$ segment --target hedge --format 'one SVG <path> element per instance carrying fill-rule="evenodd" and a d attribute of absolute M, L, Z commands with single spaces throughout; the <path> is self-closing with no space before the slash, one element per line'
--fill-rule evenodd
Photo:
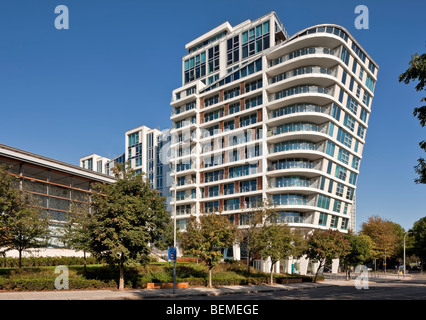
<path fill-rule="evenodd" d="M 50 266 L 67 265 L 65 266 L 76 265 L 84 265 L 84 258 L 80 257 L 70 256 L 71 257 L 64 256 L 59 257 L 26 257 L 22 258 L 22 267 L 29 267 Z M 0 259 L 0 267 L 5 268 L 17 268 L 19 265 L 19 258 L 5 257 Z M 86 257 L 86 264 L 96 264 L 101 263 L 93 257 Z"/>
<path fill-rule="evenodd" d="M 34 291 L 55 290 L 55 278 L 36 278 L 34 279 L 0 279 L 0 290 L 13 291 Z M 70 278 L 69 281 L 69 289 L 94 289 L 117 288 L 117 283 L 113 280 L 106 282 L 92 279 Z"/>

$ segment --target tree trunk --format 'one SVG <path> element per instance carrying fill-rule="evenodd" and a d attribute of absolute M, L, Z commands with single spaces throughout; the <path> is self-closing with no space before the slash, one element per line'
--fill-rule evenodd
<path fill-rule="evenodd" d="M 209 268 L 209 287 L 212 288 L 212 268 Z"/>
<path fill-rule="evenodd" d="M 349 281 L 349 267 L 347 267 L 346 270 L 346 280 Z"/>
<path fill-rule="evenodd" d="M 86 252 L 87 251 L 83 250 L 84 262 L 84 272 L 86 275 L 87 271 L 87 267 L 86 267 L 87 265 Z"/>
<path fill-rule="evenodd" d="M 19 249 L 19 256 L 18 267 L 20 271 L 22 268 L 22 249 Z"/>
<path fill-rule="evenodd" d="M 124 267 L 121 263 L 119 266 L 119 273 L 120 271 L 119 280 L 119 285 L 118 289 L 120 290 L 124 290 Z"/>
<path fill-rule="evenodd" d="M 317 281 L 318 276 L 319 272 L 319 271 L 322 267 L 322 263 L 320 262 L 315 275 L 313 282 L 316 283 Z"/>
<path fill-rule="evenodd" d="M 274 284 L 273 279 L 273 270 L 275 263 L 273 263 L 271 262 L 270 277 L 270 284 L 272 285 Z"/>

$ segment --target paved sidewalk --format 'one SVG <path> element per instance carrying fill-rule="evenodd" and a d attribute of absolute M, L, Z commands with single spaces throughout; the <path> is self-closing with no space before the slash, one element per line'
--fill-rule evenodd
<path fill-rule="evenodd" d="M 302 290 L 333 286 L 338 285 L 335 283 L 320 282 L 318 283 L 305 283 L 265 285 L 225 286 L 211 288 L 199 287 L 195 288 L 177 289 L 174 295 L 172 289 L 151 289 L 129 290 L 117 291 L 119 290 L 87 290 L 65 291 L 20 292 L 0 292 L 0 300 L 134 300 L 145 299 L 168 298 L 187 296 L 212 296 L 232 294 L 241 294 L 248 293 L 267 292 L 283 290 Z"/>

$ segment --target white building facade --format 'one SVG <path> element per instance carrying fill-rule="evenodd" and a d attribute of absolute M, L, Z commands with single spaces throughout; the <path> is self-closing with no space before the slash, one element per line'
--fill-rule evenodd
<path fill-rule="evenodd" d="M 336 229 L 344 233 L 355 228 L 355 191 L 377 77 L 378 66 L 344 27 L 330 24 L 322 24 L 305 29 L 290 37 L 274 12 L 253 21 L 248 20 L 234 27 L 227 22 L 187 44 L 188 54 L 182 58 L 182 86 L 172 92 L 172 145 L 172 205 L 176 213 L 178 228 L 184 229 L 189 216 L 212 212 L 224 213 L 241 228 L 246 224 L 243 213 L 251 212 L 261 202 L 267 200 L 279 211 L 281 221 L 308 233 L 316 229 Z M 315 266 L 303 260 L 283 263 L 276 269 L 291 273 L 306 273 Z M 227 250 L 227 258 L 245 259 L 244 248 L 234 247 Z M 262 270 L 267 268 L 267 262 L 260 261 Z"/>

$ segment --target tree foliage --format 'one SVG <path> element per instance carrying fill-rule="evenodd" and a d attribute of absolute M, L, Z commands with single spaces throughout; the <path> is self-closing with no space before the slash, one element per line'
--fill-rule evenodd
<path fill-rule="evenodd" d="M 195 216 L 190 216 L 186 231 L 181 232 L 179 237 L 181 241 L 182 248 L 188 253 L 200 258 L 205 261 L 209 269 L 209 287 L 212 287 L 212 269 L 223 257 L 221 249 L 230 247 L 236 241 L 236 227 L 226 216 L 215 213 L 210 213 L 199 216 L 199 222 Z"/>
<path fill-rule="evenodd" d="M 398 247 L 400 246 L 399 235 L 399 231 L 397 225 L 390 221 L 382 218 L 378 216 L 372 216 L 368 218 L 367 222 L 362 223 L 360 233 L 369 236 L 373 242 L 374 246 L 373 253 L 373 258 L 377 259 L 378 258 L 391 257 L 396 255 L 398 251 Z"/>
<path fill-rule="evenodd" d="M 412 229 L 408 232 L 410 232 L 414 241 L 413 246 L 414 252 L 422 261 L 422 269 L 423 267 L 424 261 L 426 261 L 426 217 L 424 217 L 413 223 Z"/>
<path fill-rule="evenodd" d="M 403 73 L 399 77 L 399 81 L 408 84 L 412 81 L 418 81 L 414 89 L 419 92 L 425 90 L 426 82 L 426 53 L 420 55 L 416 54 L 412 55 L 409 63 L 410 67 Z M 419 176 L 415 180 L 416 183 L 426 184 L 426 163 L 423 157 L 418 159 L 418 164 L 414 167 L 416 172 Z M 426 105 L 418 107 L 414 107 L 413 115 L 417 117 L 422 127 L 426 126 Z M 422 150 L 426 151 L 426 140 L 419 143 Z M 423 97 L 419 102 L 426 102 L 426 97 Z"/>
<path fill-rule="evenodd" d="M 350 246 L 349 252 L 344 256 L 340 258 L 340 263 L 346 271 L 346 276 L 348 280 L 348 272 L 350 267 L 355 267 L 364 263 L 368 260 L 370 260 L 373 254 L 373 249 L 374 245 L 373 242 L 369 236 L 362 234 L 357 235 L 349 232 L 346 236 Z"/>
<path fill-rule="evenodd" d="M 103 259 L 110 264 L 118 266 L 120 271 L 119 289 L 124 289 L 124 267 L 136 263 L 145 264 L 149 262 L 150 245 L 154 245 L 162 239 L 170 222 L 170 215 L 166 210 L 165 197 L 160 197 L 156 191 L 152 189 L 149 181 L 141 174 L 135 174 L 134 170 L 128 169 L 122 169 L 116 173 L 117 181 L 112 184 L 98 184 L 92 196 L 92 213 L 88 227 L 90 236 L 90 251 L 96 256 Z"/>
<path fill-rule="evenodd" d="M 350 243 L 346 238 L 344 234 L 336 230 L 326 229 L 328 230 L 316 230 L 308 236 L 307 243 L 307 248 L 305 251 L 306 256 L 310 259 L 318 262 L 319 264 L 314 278 L 314 282 L 316 282 L 318 276 L 319 270 L 327 264 L 331 264 L 333 259 L 339 259 L 345 257 L 349 253 L 350 247 Z"/>

